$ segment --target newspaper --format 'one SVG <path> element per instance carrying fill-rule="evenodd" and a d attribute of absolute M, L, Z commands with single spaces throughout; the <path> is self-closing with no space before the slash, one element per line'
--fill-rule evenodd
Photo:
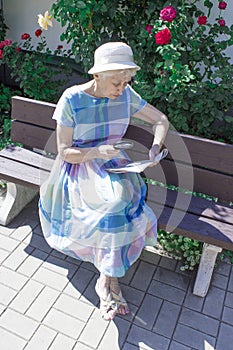
<path fill-rule="evenodd" d="M 133 162 L 131 162 L 123 166 L 111 168 L 106 168 L 107 171 L 113 173 L 122 173 L 133 172 L 140 173 L 144 171 L 147 167 L 149 167 L 157 165 L 160 161 L 161 160 L 167 156 L 168 152 L 168 151 L 165 147 L 158 155 L 157 154 L 153 160 L 145 160 Z"/>

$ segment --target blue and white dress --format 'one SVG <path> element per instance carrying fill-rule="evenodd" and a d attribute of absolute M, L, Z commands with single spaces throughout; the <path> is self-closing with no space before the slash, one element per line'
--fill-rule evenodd
<path fill-rule="evenodd" d="M 125 151 L 121 151 L 116 158 L 109 161 L 99 158 L 77 164 L 73 164 L 62 161 L 58 155 L 48 180 L 41 186 L 39 206 L 39 211 L 42 229 L 48 244 L 53 248 L 75 258 L 93 263 L 99 271 L 107 276 L 122 277 L 130 266 L 138 259 L 144 246 L 157 244 L 157 221 L 153 212 L 145 202 L 146 192 L 146 187 L 140 175 L 136 173 L 113 174 L 106 171 L 106 167 L 121 165 L 128 157 Z M 124 90 L 122 95 L 115 99 L 97 98 L 88 94 L 77 86 L 70 87 L 64 92 L 57 105 L 53 118 L 62 126 L 73 128 L 73 146 L 82 148 L 93 147 L 104 144 L 112 144 L 123 137 L 129 124 L 130 117 L 143 108 L 146 102 L 128 85 Z"/>

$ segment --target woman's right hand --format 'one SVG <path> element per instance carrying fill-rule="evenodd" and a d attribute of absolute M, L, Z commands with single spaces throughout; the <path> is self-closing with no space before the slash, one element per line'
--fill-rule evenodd
<path fill-rule="evenodd" d="M 96 146 L 97 152 L 97 158 L 101 158 L 107 160 L 109 160 L 115 157 L 119 154 L 120 150 L 119 149 L 115 149 L 113 145 L 101 145 L 97 147 Z"/>

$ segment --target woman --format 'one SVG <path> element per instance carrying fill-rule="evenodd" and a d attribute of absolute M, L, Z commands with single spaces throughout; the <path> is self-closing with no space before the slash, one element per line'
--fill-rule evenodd
<path fill-rule="evenodd" d="M 166 116 L 143 100 L 131 87 L 128 83 L 139 68 L 134 62 L 131 48 L 123 42 L 109 42 L 99 47 L 95 52 L 95 60 L 94 65 L 88 72 L 94 76 L 92 80 L 82 85 L 77 85 L 67 89 L 59 100 L 53 117 L 57 122 L 57 134 L 58 156 L 49 178 L 42 186 L 39 207 L 42 229 L 46 239 L 50 246 L 75 258 L 91 262 L 96 266 L 100 273 L 95 289 L 100 299 L 100 309 L 102 316 L 105 320 L 112 320 L 116 314 L 125 315 L 129 313 L 129 309 L 120 289 L 118 278 L 124 276 L 126 271 L 138 258 L 145 245 L 152 245 L 156 244 L 157 228 L 157 221 L 155 215 L 145 202 L 146 187 L 139 174 L 134 173 L 120 174 L 110 174 L 106 168 L 122 165 L 129 160 L 126 153 L 114 147 L 114 143 L 122 139 L 129 124 L 131 115 L 152 124 L 154 129 L 154 141 L 148 156 L 152 159 L 159 151 L 163 143 L 168 127 L 168 122 Z"/>

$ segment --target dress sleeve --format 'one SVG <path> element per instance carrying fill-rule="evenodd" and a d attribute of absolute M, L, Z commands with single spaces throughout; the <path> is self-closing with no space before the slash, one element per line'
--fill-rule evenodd
<path fill-rule="evenodd" d="M 75 125 L 74 120 L 72 108 L 70 102 L 69 94 L 68 94 L 66 90 L 62 95 L 58 102 L 53 115 L 52 119 L 55 119 L 59 125 L 67 127 L 74 128 Z"/>
<path fill-rule="evenodd" d="M 129 84 L 128 87 L 129 85 L 130 101 L 130 114 L 131 116 L 140 111 L 147 103 L 147 101 L 143 99 L 142 98 Z"/>

